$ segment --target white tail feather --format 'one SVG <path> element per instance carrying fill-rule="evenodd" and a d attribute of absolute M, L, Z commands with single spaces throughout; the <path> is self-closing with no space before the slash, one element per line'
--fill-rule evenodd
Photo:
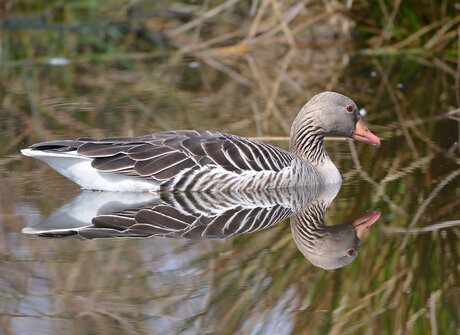
<path fill-rule="evenodd" d="M 98 171 L 91 166 L 91 158 L 80 156 L 76 151 L 58 152 L 45 151 L 29 149 L 20 150 L 23 155 L 36 158 L 46 163 L 55 170 L 64 176 L 81 186 L 82 189 L 112 191 L 135 192 L 142 192 L 155 191 L 159 190 L 159 185 L 153 181 L 144 180 L 139 178 L 114 173 Z"/>

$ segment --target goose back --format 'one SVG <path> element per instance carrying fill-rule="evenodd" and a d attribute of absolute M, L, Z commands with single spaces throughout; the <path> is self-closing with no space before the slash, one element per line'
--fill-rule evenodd
<path fill-rule="evenodd" d="M 296 155 L 268 144 L 229 134 L 207 131 L 182 130 L 157 133 L 140 137 L 132 137 L 107 138 L 99 140 L 84 138 L 73 141 L 56 141 L 39 143 L 32 146 L 31 150 L 47 152 L 51 154 L 76 154 L 91 161 L 91 167 L 102 173 L 113 173 L 148 180 L 160 190 L 216 190 L 278 188 L 297 186 L 299 182 L 312 184 L 317 175 L 313 167 L 299 159 Z M 299 174 L 300 180 L 293 179 L 293 167 L 306 173 Z M 309 181 L 301 180 L 307 176 Z"/>

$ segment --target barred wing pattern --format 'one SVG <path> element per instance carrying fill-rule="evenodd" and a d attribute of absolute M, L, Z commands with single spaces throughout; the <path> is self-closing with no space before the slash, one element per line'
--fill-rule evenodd
<path fill-rule="evenodd" d="M 204 167 L 213 168 L 220 168 L 239 175 L 244 171 L 272 171 L 277 172 L 290 165 L 295 156 L 288 152 L 267 144 L 232 135 L 208 131 L 180 130 L 157 133 L 136 138 L 109 138 L 98 140 L 84 138 L 74 141 L 57 141 L 40 143 L 31 147 L 35 150 L 47 150 L 63 152 L 76 151 L 79 155 L 92 159 L 91 166 L 100 171 L 134 176 L 152 180 L 170 189 L 179 189 L 187 182 L 191 184 L 192 180 L 186 180 L 191 173 L 195 174 Z M 173 182 L 173 187 L 167 187 Z M 185 189 L 191 189 L 190 184 Z"/>
<path fill-rule="evenodd" d="M 192 239 L 220 239 L 253 232 L 268 228 L 287 218 L 293 214 L 290 209 L 280 206 L 275 206 L 267 208 L 234 208 L 218 215 L 208 216 L 191 212 L 184 214 L 176 208 L 167 205 L 141 209 L 137 211 L 127 212 L 98 216 L 92 220 L 93 226 L 78 231 L 78 235 L 82 238 L 87 239 L 111 237 L 143 237 L 156 236 Z"/>
<path fill-rule="evenodd" d="M 294 190 L 285 190 L 275 192 L 271 191 L 242 194 L 222 194 L 217 196 L 209 193 L 191 192 L 165 192 L 156 195 L 151 194 L 149 199 L 141 206 L 124 209 L 113 209 L 117 206 L 115 199 L 127 203 L 142 203 L 142 197 L 131 199 L 132 195 L 128 195 L 124 198 L 114 192 L 112 198 L 110 192 L 103 193 L 109 206 L 103 204 L 99 209 L 95 208 L 89 211 L 96 213 L 101 212 L 105 214 L 96 214 L 90 222 L 81 222 L 80 226 L 74 225 L 65 230 L 65 222 L 69 222 L 66 212 L 79 212 L 79 208 L 89 207 L 97 201 L 97 193 L 91 192 L 82 192 L 74 201 L 66 205 L 66 210 L 60 213 L 65 220 L 55 216 L 50 223 L 45 222 L 35 227 L 25 228 L 25 233 L 51 237 L 74 236 L 85 239 L 121 237 L 145 237 L 156 236 L 192 239 L 220 239 L 253 232 L 271 227 L 291 216 L 299 205 L 306 205 L 313 200 L 316 194 L 312 192 L 296 194 Z M 102 209 L 111 206 L 112 210 L 106 211 Z"/>

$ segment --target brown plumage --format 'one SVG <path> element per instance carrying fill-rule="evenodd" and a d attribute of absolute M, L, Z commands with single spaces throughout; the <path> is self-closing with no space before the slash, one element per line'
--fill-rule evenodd
<path fill-rule="evenodd" d="M 323 144 L 324 136 L 349 136 L 367 143 L 378 145 L 380 141 L 362 125 L 356 104 L 345 96 L 332 92 L 324 92 L 314 97 L 302 108 L 292 126 L 290 152 L 285 151 L 268 144 L 233 135 L 210 131 L 184 130 L 163 132 L 134 138 L 128 137 L 115 137 L 98 140 L 83 138 L 73 141 L 54 141 L 35 144 L 21 152 L 45 161 L 62 174 L 80 184 L 83 188 L 117 191 L 189 190 L 268 189 L 337 183 L 341 181 L 340 174 L 328 157 Z"/>

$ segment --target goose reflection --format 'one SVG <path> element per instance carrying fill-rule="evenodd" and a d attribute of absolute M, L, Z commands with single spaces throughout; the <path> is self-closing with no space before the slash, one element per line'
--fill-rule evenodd
<path fill-rule="evenodd" d="M 352 262 L 356 257 L 361 246 L 362 238 L 371 225 L 379 219 L 380 215 L 380 211 L 378 210 L 349 222 L 338 225 L 328 226 L 324 225 L 324 218 L 328 208 L 335 196 L 333 189 L 325 189 L 313 202 L 303 209 L 292 215 L 291 220 L 291 230 L 293 238 L 298 248 L 307 259 L 315 266 L 326 269 L 335 269 L 343 267 Z"/>
<path fill-rule="evenodd" d="M 131 193 L 83 191 L 69 202 L 58 209 L 46 219 L 36 226 L 23 228 L 23 233 L 51 237 L 76 237 L 80 239 L 138 237 L 148 237 L 155 236 L 190 239 L 221 239 L 254 232 L 271 227 L 291 216 L 291 231 L 296 245 L 306 258 L 315 266 L 327 269 L 343 267 L 355 259 L 358 253 L 364 233 L 381 215 L 377 211 L 348 223 L 334 226 L 324 226 L 324 217 L 329 206 L 339 190 L 341 185 L 332 186 L 310 189 L 306 188 L 294 189 L 268 190 L 248 193 L 237 192 L 216 194 L 195 192 L 187 193 L 174 192 L 152 193 Z"/>

